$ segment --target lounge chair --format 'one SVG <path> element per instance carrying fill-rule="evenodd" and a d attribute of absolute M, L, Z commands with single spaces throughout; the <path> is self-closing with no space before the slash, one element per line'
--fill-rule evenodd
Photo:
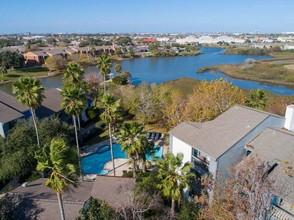
<path fill-rule="evenodd" d="M 147 134 L 147 139 L 150 139 L 151 133 L 149 131 Z"/>
<path fill-rule="evenodd" d="M 162 135 L 162 133 L 159 133 L 158 139 L 161 139 Z"/>
<path fill-rule="evenodd" d="M 160 139 L 162 139 L 160 140 L 164 139 L 164 134 L 162 134 Z"/>
<path fill-rule="evenodd" d="M 155 139 L 159 139 L 159 133 L 155 133 Z"/>
<path fill-rule="evenodd" d="M 155 133 L 151 133 L 151 137 L 149 138 L 154 139 L 155 135 Z"/>

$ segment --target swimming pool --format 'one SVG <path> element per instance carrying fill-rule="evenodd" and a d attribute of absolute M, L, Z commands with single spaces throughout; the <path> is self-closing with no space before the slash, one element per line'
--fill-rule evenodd
<path fill-rule="evenodd" d="M 84 174 L 107 174 L 108 170 L 103 169 L 105 164 L 111 160 L 110 146 L 103 146 L 96 151 L 96 153 L 91 154 L 87 156 L 81 158 L 81 162 L 82 172 Z M 125 152 L 121 150 L 120 144 L 113 144 L 113 150 L 114 158 L 127 158 L 127 156 Z M 158 151 L 155 154 L 156 157 L 162 158 L 162 147 L 160 147 Z M 147 156 L 147 160 L 152 160 L 152 156 Z"/>

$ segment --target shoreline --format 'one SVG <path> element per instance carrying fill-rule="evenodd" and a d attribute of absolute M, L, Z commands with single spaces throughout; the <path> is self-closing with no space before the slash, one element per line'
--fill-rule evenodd
<path fill-rule="evenodd" d="M 224 65 L 239 65 L 241 64 L 219 64 L 221 65 L 209 66 L 203 67 L 195 71 L 198 73 L 204 73 L 207 71 L 220 71 L 224 74 L 235 79 L 245 80 L 257 82 L 262 83 L 268 83 L 274 85 L 291 86 L 293 86 L 294 88 L 294 82 L 286 82 L 273 80 L 261 79 L 257 79 L 249 77 L 243 76 L 245 77 L 238 76 L 240 75 L 233 74 L 228 71 L 226 71 L 222 68 L 223 66 Z"/>

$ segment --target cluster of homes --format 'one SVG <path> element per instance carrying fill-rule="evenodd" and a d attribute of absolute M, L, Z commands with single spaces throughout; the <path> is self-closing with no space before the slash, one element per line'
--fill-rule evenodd
<path fill-rule="evenodd" d="M 228 168 L 232 167 L 241 162 L 243 158 L 257 156 L 267 164 L 266 174 L 268 178 L 275 180 L 276 189 L 273 204 L 273 219 L 289 220 L 294 218 L 294 178 L 293 174 L 286 174 L 283 165 L 286 160 L 290 164 L 294 165 L 294 105 L 288 105 L 285 116 L 283 117 L 266 112 L 239 105 L 235 105 L 214 120 L 202 123 L 184 122 L 179 125 L 170 131 L 170 149 L 172 153 L 176 154 L 180 152 L 184 153 L 184 162 L 190 162 L 194 165 L 193 169 L 199 177 L 211 173 L 214 179 L 225 179 L 228 175 Z"/>
<path fill-rule="evenodd" d="M 293 174 L 285 173 L 283 162 L 287 161 L 290 164 L 294 165 L 294 105 L 287 106 L 285 117 L 258 110 L 240 105 L 235 105 L 214 120 L 202 123 L 188 122 L 181 123 L 170 131 L 170 150 L 174 155 L 180 152 L 184 154 L 183 162 L 191 162 L 193 165 L 193 170 L 199 178 L 200 176 L 211 174 L 214 179 L 223 180 L 228 177 L 228 168 L 234 166 L 251 157 L 258 156 L 267 166 L 265 173 L 267 178 L 274 180 L 275 187 L 274 196 L 272 203 L 272 215 L 270 219 L 277 220 L 289 220 L 294 219 L 294 179 Z M 82 182 L 78 188 L 71 192 L 67 192 L 64 196 L 65 209 L 68 216 L 76 217 L 78 214 L 77 210 L 83 207 L 91 196 L 95 198 L 103 199 L 107 200 L 112 207 L 117 208 L 122 204 L 122 201 L 127 201 L 126 196 L 125 189 L 131 190 L 135 184 L 135 179 L 117 177 L 103 176 L 98 175 L 94 182 Z M 43 210 L 37 214 L 42 219 L 49 215 L 58 217 L 58 213 L 52 213 L 52 209 L 58 210 L 57 199 L 54 194 L 44 184 L 44 180 L 41 179 L 31 183 L 29 187 L 20 187 L 12 191 L 12 195 L 19 195 L 24 196 L 25 200 L 32 204 L 23 208 L 35 211 L 40 208 Z M 9 111 L 15 112 L 15 118 L 22 115 L 25 117 L 27 109 L 12 102 L 12 100 L 3 105 L 3 98 L 0 103 L 1 110 L 10 108 Z M 57 95 L 54 90 L 47 90 L 46 99 L 42 105 L 48 109 L 52 109 L 48 97 L 53 94 Z M 53 110 L 57 113 L 60 109 L 59 104 L 57 109 Z M 5 115 L 11 114 L 1 114 L 1 119 Z M 31 207 L 33 203 L 36 207 Z"/>
<path fill-rule="evenodd" d="M 24 54 L 24 56 L 26 64 L 33 65 L 40 65 L 45 64 L 45 61 L 47 57 L 54 57 L 59 56 L 65 58 L 66 58 L 75 54 L 84 54 L 88 56 L 98 56 L 102 54 L 103 52 L 112 54 L 115 50 L 115 46 L 113 45 L 106 45 L 108 46 L 103 46 L 83 47 L 56 47 L 42 48 L 42 50 L 35 51 L 31 51 Z"/>

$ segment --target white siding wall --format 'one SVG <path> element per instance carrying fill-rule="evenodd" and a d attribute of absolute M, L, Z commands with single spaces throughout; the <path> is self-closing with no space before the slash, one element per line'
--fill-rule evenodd
<path fill-rule="evenodd" d="M 4 124 L 0 123 L 0 136 L 5 137 L 4 126 Z"/>
<path fill-rule="evenodd" d="M 178 139 L 172 135 L 170 135 L 170 147 L 171 145 L 170 151 L 175 155 L 180 152 L 183 153 L 184 157 L 183 159 L 183 163 L 190 162 L 191 162 L 192 151 L 192 147 L 184 142 Z"/>
<path fill-rule="evenodd" d="M 218 164 L 217 165 L 218 162 L 213 158 L 211 158 L 210 161 L 209 167 L 209 171 L 213 176 L 215 179 L 217 170 Z"/>
<path fill-rule="evenodd" d="M 243 157 L 245 154 L 244 146 L 260 133 L 262 131 L 266 128 L 282 128 L 284 124 L 285 119 L 283 118 L 271 116 L 268 118 L 249 133 L 245 136 L 239 141 L 236 144 L 220 157 L 218 159 L 218 178 L 226 178 L 228 174 L 228 169 L 229 169 L 234 165 L 241 161 Z"/>

